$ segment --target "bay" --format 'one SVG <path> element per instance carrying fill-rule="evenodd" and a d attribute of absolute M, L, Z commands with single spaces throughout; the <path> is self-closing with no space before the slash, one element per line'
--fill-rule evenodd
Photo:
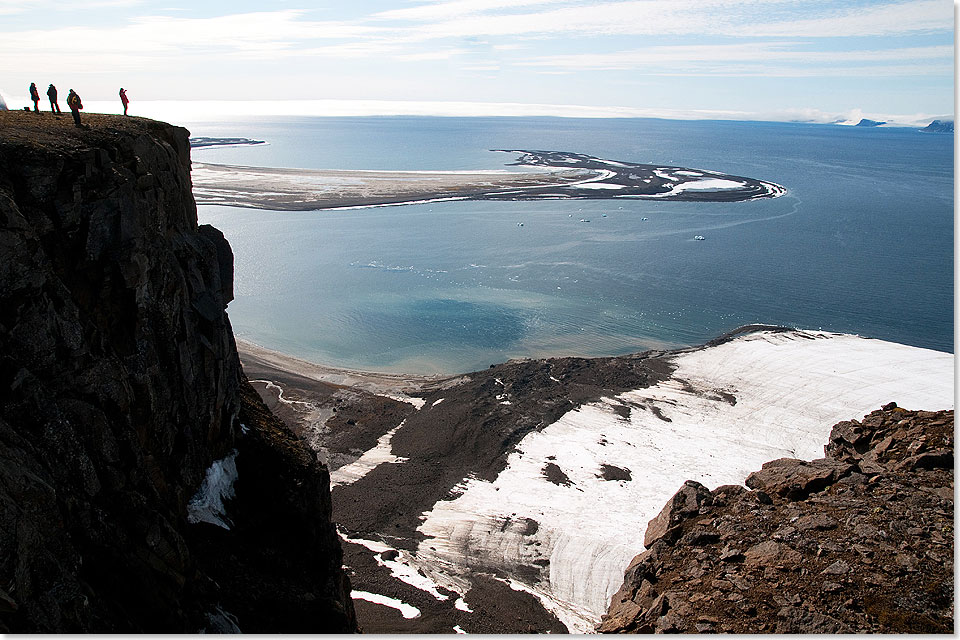
<path fill-rule="evenodd" d="M 281 212 L 202 206 L 198 217 L 223 231 L 235 250 L 235 298 L 228 311 L 238 337 L 312 361 L 340 367 L 411 373 L 460 373 L 516 357 L 617 355 L 646 349 L 696 345 L 743 324 L 760 323 L 845 332 L 944 351 L 953 352 L 953 137 L 903 128 L 865 128 L 787 123 L 634 119 L 371 117 L 246 119 L 189 125 L 192 135 L 244 137 L 266 140 L 268 145 L 193 149 L 194 161 L 294 168 L 404 170 L 500 169 L 515 156 L 489 151 L 501 148 L 571 151 L 613 160 L 706 169 L 777 182 L 790 191 L 779 199 L 735 203 L 697 203 L 618 200 L 519 202 L 446 202 L 335 211 Z"/>

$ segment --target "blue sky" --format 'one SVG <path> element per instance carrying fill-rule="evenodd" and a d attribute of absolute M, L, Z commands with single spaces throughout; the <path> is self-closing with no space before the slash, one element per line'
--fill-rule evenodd
<path fill-rule="evenodd" d="M 308 100 L 458 102 L 469 113 L 468 103 L 506 103 L 530 105 L 579 105 L 603 114 L 687 114 L 810 120 L 883 116 L 920 119 L 954 113 L 954 6 L 951 0 L 844 1 L 786 0 L 453 0 L 218 2 L 119 0 L 65 3 L 60 0 L 0 0 L 0 90 L 12 107 L 25 104 L 28 83 L 78 89 L 85 101 L 114 100 L 119 86 L 126 87 L 133 101 L 168 100 Z"/>

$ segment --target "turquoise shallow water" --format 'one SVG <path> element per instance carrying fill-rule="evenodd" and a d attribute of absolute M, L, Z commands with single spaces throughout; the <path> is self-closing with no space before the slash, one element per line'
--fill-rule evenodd
<path fill-rule="evenodd" d="M 787 196 L 772 200 L 738 203 L 696 203 L 640 201 L 446 202 L 328 212 L 276 212 L 201 206 L 199 219 L 223 230 L 236 253 L 236 298 L 228 310 L 238 337 L 313 361 L 343 367 L 423 373 L 470 371 L 513 357 L 566 354 L 614 355 L 655 347 L 697 344 L 745 323 L 759 322 L 847 332 L 953 352 L 953 137 L 900 129 L 863 129 L 824 125 L 650 120 L 585 120 L 542 118 L 378 118 L 253 119 L 189 127 L 194 135 L 250 137 L 267 140 L 269 145 L 193 150 L 194 160 L 247 165 L 343 169 L 456 170 L 501 168 L 513 156 L 488 151 L 497 148 L 564 150 L 618 160 L 706 169 L 778 182 L 790 189 Z"/>

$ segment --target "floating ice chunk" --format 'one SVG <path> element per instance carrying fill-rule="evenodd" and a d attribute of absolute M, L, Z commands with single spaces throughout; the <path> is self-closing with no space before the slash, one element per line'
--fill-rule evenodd
<path fill-rule="evenodd" d="M 441 398 L 433 402 L 431 406 L 434 407 L 444 401 L 444 398 Z"/>
<path fill-rule="evenodd" d="M 396 599 L 386 596 L 363 591 L 352 591 L 350 596 L 354 599 L 359 599 L 393 608 L 398 610 L 405 619 L 412 619 L 420 616 L 420 609 Z"/>
<path fill-rule="evenodd" d="M 455 608 L 465 612 L 472 613 L 473 611 L 462 597 L 456 600 L 454 604 Z"/>
<path fill-rule="evenodd" d="M 237 476 L 237 469 L 236 464 L 237 450 L 233 450 L 230 454 L 220 460 L 214 461 L 208 469 L 199 489 L 187 504 L 187 519 L 189 523 L 206 522 L 230 530 L 232 523 L 227 517 L 224 501 L 235 496 L 234 486 Z"/>

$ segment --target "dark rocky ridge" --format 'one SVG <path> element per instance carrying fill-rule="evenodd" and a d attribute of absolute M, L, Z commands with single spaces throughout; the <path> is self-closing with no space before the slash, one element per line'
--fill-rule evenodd
<path fill-rule="evenodd" d="M 734 484 L 711 490 L 689 480 L 647 527 L 644 543 L 648 549 L 634 559 L 598 630 L 603 632 L 860 633 L 952 633 L 954 628 L 953 508 L 953 411 L 907 411 L 890 404 L 860 420 L 841 422 L 833 427 L 825 458 L 807 462 L 789 459 L 772 460 L 746 479 L 751 491 Z"/>
<path fill-rule="evenodd" d="M 244 631 L 353 631 L 356 623 L 330 514 L 328 474 L 304 445 L 277 426 L 243 378 L 225 307 L 232 298 L 232 252 L 220 232 L 198 224 L 191 191 L 188 131 L 146 119 L 84 114 L 85 129 L 75 129 L 68 117 L 4 111 L 0 115 L 0 585 L 0 632 L 192 632 L 230 629 L 235 622 Z M 231 532 L 209 524 L 187 525 L 187 505 L 212 462 L 237 449 L 237 498 L 230 504 Z"/>
<path fill-rule="evenodd" d="M 954 133 L 954 120 L 941 120 L 937 119 L 933 121 L 928 125 L 919 131 L 929 133 Z"/>

